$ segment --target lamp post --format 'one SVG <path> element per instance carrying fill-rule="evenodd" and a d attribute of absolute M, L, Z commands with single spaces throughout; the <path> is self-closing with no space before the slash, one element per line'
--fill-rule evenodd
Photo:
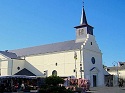
<path fill-rule="evenodd" d="M 112 64 L 115 66 L 116 63 L 116 69 L 117 81 L 117 86 L 119 81 L 119 77 L 118 66 L 118 62 L 114 61 Z"/>
<path fill-rule="evenodd" d="M 80 47 L 80 67 L 81 79 L 82 77 L 82 58 L 81 53 L 82 49 Z"/>
<path fill-rule="evenodd" d="M 77 55 L 76 51 L 74 51 L 74 55 L 75 63 L 75 75 L 77 79 L 77 70 L 76 65 Z"/>

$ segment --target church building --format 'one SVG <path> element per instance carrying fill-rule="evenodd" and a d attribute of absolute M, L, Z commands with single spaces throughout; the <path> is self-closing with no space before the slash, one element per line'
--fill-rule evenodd
<path fill-rule="evenodd" d="M 39 76 L 45 76 L 47 77 L 52 75 L 56 75 L 62 77 L 81 78 L 89 79 L 92 87 L 99 86 L 103 86 L 104 84 L 104 71 L 102 63 L 102 54 L 97 43 L 95 39 L 93 28 L 92 26 L 88 24 L 86 17 L 86 14 L 83 6 L 82 11 L 81 20 L 80 25 L 73 27 L 75 28 L 76 38 L 77 39 L 73 40 L 43 45 L 32 47 L 25 48 L 21 49 L 12 50 L 0 51 L 0 74 L 1 76 L 10 75 L 20 75 Z"/>

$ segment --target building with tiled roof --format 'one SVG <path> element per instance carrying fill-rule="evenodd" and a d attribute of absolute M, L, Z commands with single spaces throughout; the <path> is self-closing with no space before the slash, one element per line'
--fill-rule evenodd
<path fill-rule="evenodd" d="M 112 75 L 118 76 L 118 78 L 125 79 L 125 62 L 117 62 L 117 65 L 112 67 L 107 67 L 106 70 Z"/>

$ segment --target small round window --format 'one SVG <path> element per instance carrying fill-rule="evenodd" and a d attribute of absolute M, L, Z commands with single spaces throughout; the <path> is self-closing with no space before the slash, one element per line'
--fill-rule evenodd
<path fill-rule="evenodd" d="M 95 63 L 95 58 L 93 57 L 92 56 L 91 61 L 94 65 Z"/>
<path fill-rule="evenodd" d="M 20 70 L 20 67 L 17 67 L 18 70 Z"/>

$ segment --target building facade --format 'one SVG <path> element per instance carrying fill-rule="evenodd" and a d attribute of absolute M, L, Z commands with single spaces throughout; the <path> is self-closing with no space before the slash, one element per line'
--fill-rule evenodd
<path fill-rule="evenodd" d="M 124 75 L 125 71 L 125 62 L 117 62 L 115 63 L 117 64 L 112 67 L 106 67 L 106 71 L 111 75 L 113 76 L 113 86 L 118 86 L 119 84 L 120 79 L 121 80 L 124 80 L 125 82 L 125 73 Z"/>
<path fill-rule="evenodd" d="M 75 26 L 74 28 L 76 29 L 76 39 L 74 40 L 67 41 L 50 44 L 32 47 L 14 50 L 4 51 L 0 51 L 0 68 L 1 76 L 6 75 L 28 75 L 45 76 L 49 76 L 55 74 L 61 77 L 81 78 L 89 79 L 91 83 L 91 86 L 103 86 L 104 84 L 104 71 L 102 63 L 102 54 L 96 41 L 93 32 L 93 27 L 88 24 L 87 21 L 85 11 L 83 6 L 82 12 L 81 21 L 79 26 Z"/>

